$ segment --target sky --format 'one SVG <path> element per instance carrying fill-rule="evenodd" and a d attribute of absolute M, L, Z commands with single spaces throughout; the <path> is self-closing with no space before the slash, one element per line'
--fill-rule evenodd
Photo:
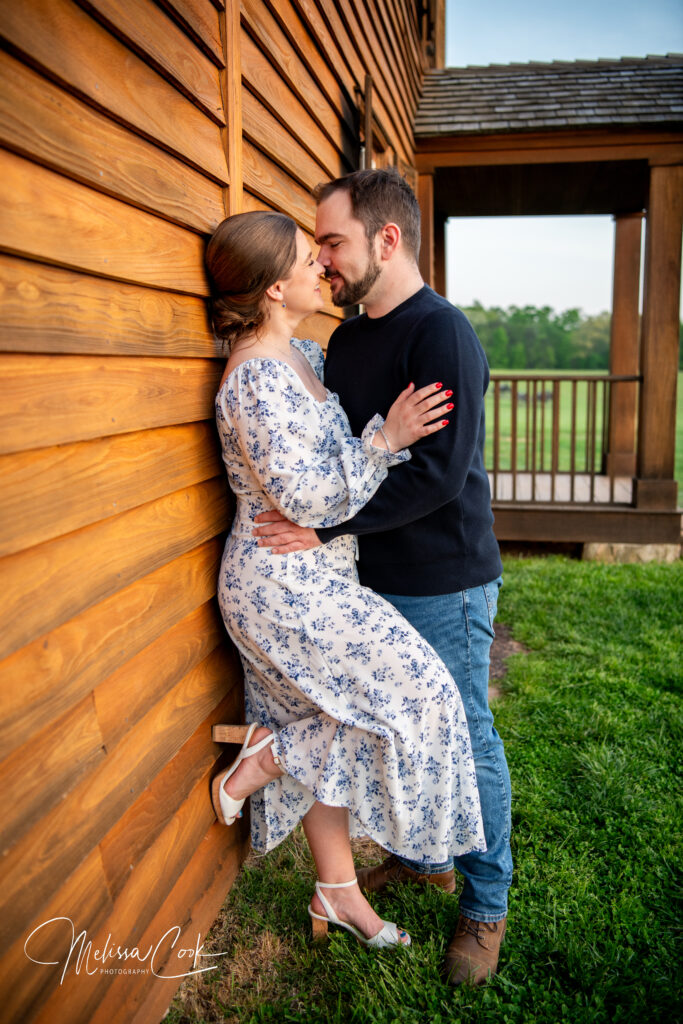
<path fill-rule="evenodd" d="M 447 235 L 447 286 L 449 299 L 461 307 L 478 300 L 485 306 L 548 305 L 559 311 L 576 307 L 591 315 L 611 308 L 614 224 L 610 216 L 576 217 L 480 218 L 450 219 Z M 683 0 L 529 0 L 447 0 L 447 24 L 446 63 L 450 66 L 498 63 L 609 58 L 683 53 Z"/>

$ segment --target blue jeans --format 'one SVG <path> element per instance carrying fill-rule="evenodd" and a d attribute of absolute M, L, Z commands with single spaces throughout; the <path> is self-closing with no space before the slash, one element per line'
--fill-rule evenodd
<path fill-rule="evenodd" d="M 464 876 L 464 885 L 460 899 L 460 911 L 471 919 L 487 922 L 498 921 L 507 915 L 507 894 L 512 880 L 512 859 L 510 847 L 511 818 L 510 814 L 511 794 L 509 774 L 501 739 L 493 725 L 493 717 L 488 704 L 489 659 L 498 594 L 503 579 L 499 578 L 488 584 L 449 594 L 423 597 L 383 594 L 439 654 L 455 680 L 462 698 L 470 732 L 487 846 L 486 852 L 466 854 L 440 864 L 414 862 L 401 858 L 406 865 L 423 873 L 444 872 L 454 867 Z"/>

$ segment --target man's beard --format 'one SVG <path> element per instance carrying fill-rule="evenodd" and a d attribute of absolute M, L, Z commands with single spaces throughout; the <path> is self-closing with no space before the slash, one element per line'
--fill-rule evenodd
<path fill-rule="evenodd" d="M 349 306 L 362 302 L 380 275 L 381 269 L 373 254 L 370 254 L 367 269 L 363 276 L 355 281 L 344 280 L 340 289 L 332 295 L 333 304 L 337 306 Z"/>

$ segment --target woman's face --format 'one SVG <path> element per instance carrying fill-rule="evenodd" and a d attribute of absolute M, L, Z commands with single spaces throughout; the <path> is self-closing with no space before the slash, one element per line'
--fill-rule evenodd
<path fill-rule="evenodd" d="M 295 263 L 288 277 L 281 282 L 283 300 L 286 304 L 287 309 L 294 314 L 301 314 L 302 317 L 321 309 L 324 304 L 320 286 L 320 279 L 324 272 L 322 265 L 313 258 L 309 243 L 301 230 L 297 229 L 296 238 L 296 256 Z"/>

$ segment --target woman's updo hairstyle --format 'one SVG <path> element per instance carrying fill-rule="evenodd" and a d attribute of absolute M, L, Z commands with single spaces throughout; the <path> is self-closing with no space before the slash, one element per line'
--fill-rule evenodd
<path fill-rule="evenodd" d="M 296 224 L 292 219 L 282 213 L 254 211 L 234 215 L 222 221 L 208 243 L 205 260 L 211 287 L 211 316 L 214 333 L 228 351 L 242 337 L 259 329 L 265 321 L 268 308 L 264 300 L 266 290 L 277 281 L 288 276 L 296 260 Z"/>

